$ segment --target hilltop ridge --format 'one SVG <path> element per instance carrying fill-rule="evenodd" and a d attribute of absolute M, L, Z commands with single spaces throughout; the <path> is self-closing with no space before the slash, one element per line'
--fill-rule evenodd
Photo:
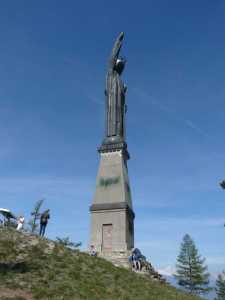
<path fill-rule="evenodd" d="M 154 281 L 149 277 L 135 273 L 129 270 L 115 266 L 109 262 L 101 258 L 90 256 L 86 253 L 71 249 L 59 243 L 40 238 L 38 236 L 17 232 L 11 229 L 6 229 L 0 228 L 0 299 L 23 300 L 45 299 L 58 300 L 79 300 L 83 299 L 90 300 L 171 300 L 196 300 L 201 299 L 186 294 L 165 283 Z"/>

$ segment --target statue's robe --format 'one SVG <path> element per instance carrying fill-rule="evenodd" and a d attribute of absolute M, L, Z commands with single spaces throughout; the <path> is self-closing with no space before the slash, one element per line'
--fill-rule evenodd
<path fill-rule="evenodd" d="M 114 70 L 110 70 L 107 75 L 106 86 L 106 110 L 107 114 L 106 119 L 106 133 L 107 137 L 117 136 L 124 137 L 124 122 L 125 94 L 125 90 L 124 85 L 120 78 L 120 75 Z"/>

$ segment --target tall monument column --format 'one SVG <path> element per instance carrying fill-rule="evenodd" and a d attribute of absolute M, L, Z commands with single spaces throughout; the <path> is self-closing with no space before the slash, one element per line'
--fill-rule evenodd
<path fill-rule="evenodd" d="M 120 76 L 122 74 L 126 61 L 119 56 L 124 36 L 122 32 L 115 42 L 110 59 L 106 79 L 105 99 L 106 105 L 106 114 L 105 135 L 102 143 L 98 150 L 100 154 L 100 164 L 97 178 L 95 195 L 90 209 L 91 215 L 91 233 L 90 244 L 94 246 L 100 256 L 102 256 L 118 265 L 125 265 L 130 251 L 134 246 L 134 217 L 128 173 L 127 162 L 129 155 L 125 138 L 125 124 L 126 104 L 125 99 L 126 91 L 126 87 L 123 83 Z"/>

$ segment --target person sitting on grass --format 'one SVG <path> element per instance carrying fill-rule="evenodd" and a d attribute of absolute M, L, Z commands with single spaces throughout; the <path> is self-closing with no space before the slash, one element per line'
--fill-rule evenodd
<path fill-rule="evenodd" d="M 134 254 L 133 257 L 133 261 L 135 270 L 137 271 L 141 271 L 141 263 L 138 255 L 136 254 Z"/>
<path fill-rule="evenodd" d="M 47 210 L 43 213 L 41 214 L 40 219 L 40 236 L 42 236 L 42 238 L 45 234 L 46 227 L 48 223 L 48 221 L 50 218 L 50 211 L 49 209 Z"/>
<path fill-rule="evenodd" d="M 131 256 L 129 258 L 129 262 L 132 263 L 132 266 L 135 271 L 141 271 L 142 266 L 141 265 L 141 258 L 142 256 L 140 250 L 137 248 L 133 248 L 131 254 Z"/>
<path fill-rule="evenodd" d="M 97 255 L 97 253 L 95 249 L 94 245 L 91 245 L 90 248 L 90 255 L 94 257 L 98 256 Z"/>

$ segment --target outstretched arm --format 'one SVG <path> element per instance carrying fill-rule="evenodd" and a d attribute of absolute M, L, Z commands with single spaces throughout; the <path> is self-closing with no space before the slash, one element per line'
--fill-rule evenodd
<path fill-rule="evenodd" d="M 116 41 L 112 50 L 112 51 L 109 63 L 111 68 L 113 68 L 113 66 L 114 66 L 119 55 L 120 50 L 122 46 L 122 42 L 124 37 L 124 33 L 122 32 L 121 32 Z"/>

